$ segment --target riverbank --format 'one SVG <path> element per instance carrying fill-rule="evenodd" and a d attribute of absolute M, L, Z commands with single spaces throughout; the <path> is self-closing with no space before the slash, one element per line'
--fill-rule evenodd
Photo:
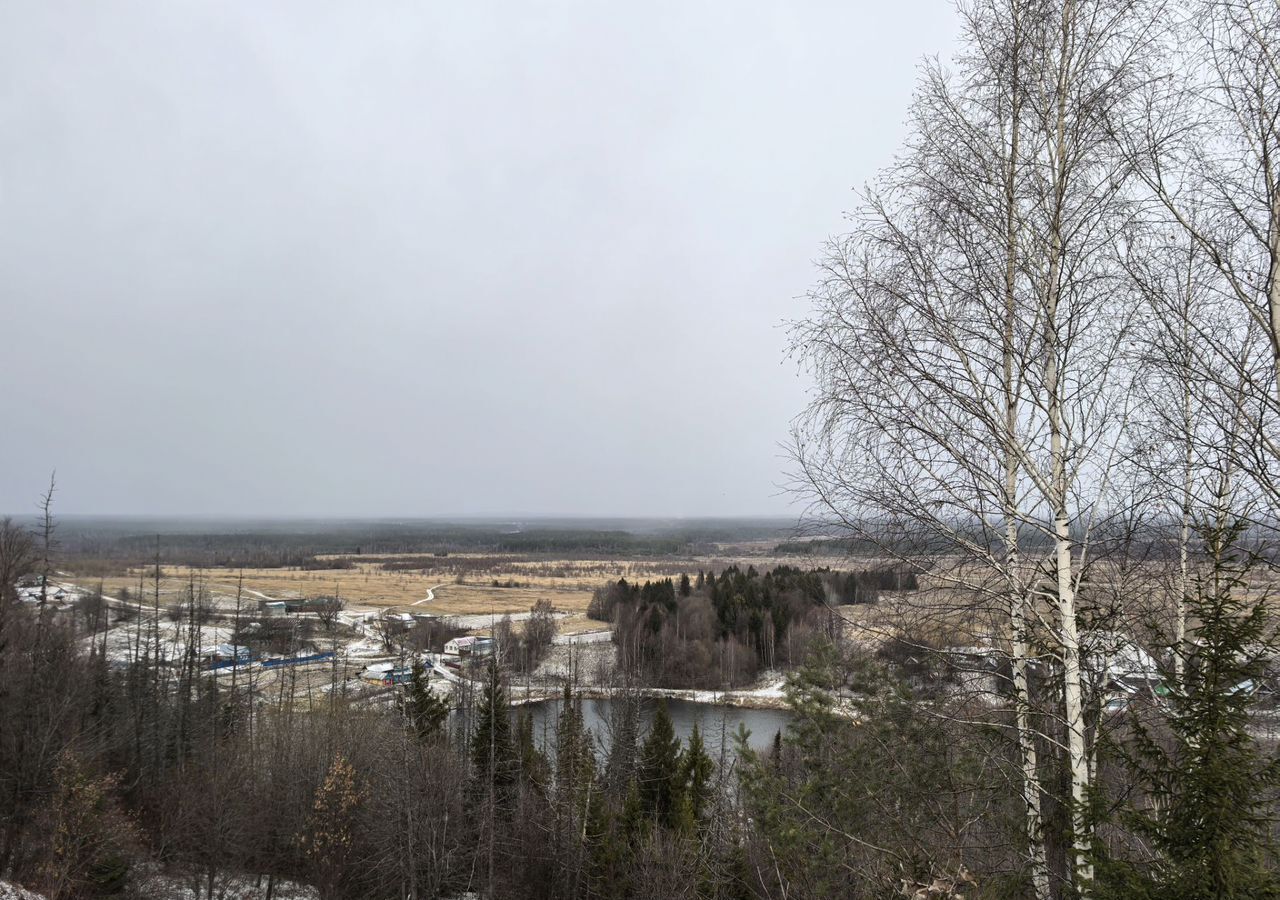
<path fill-rule="evenodd" d="M 784 677 L 779 676 L 768 680 L 758 687 L 722 691 L 649 687 L 639 687 L 626 689 L 645 699 L 667 699 L 748 709 L 783 710 L 787 708 Z M 513 707 L 561 699 L 564 690 L 541 687 L 526 687 L 513 683 L 510 688 Z M 583 685 L 575 689 L 575 695 L 584 699 L 601 700 L 613 699 L 621 692 L 619 688 Z"/>

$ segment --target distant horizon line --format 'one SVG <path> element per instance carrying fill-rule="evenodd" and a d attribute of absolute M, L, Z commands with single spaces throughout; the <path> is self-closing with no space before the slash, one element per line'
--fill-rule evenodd
<path fill-rule="evenodd" d="M 59 512 L 54 510 L 54 519 L 165 520 L 200 521 L 253 521 L 276 522 L 311 521 L 323 522 L 344 521 L 388 522 L 471 522 L 554 521 L 688 521 L 693 522 L 716 521 L 771 521 L 796 523 L 805 521 L 805 517 L 792 514 L 773 513 L 697 514 L 606 514 L 584 513 L 477 513 L 455 514 L 296 514 L 232 513 L 135 513 Z M 17 519 L 40 518 L 40 511 L 17 512 L 0 512 L 0 516 Z"/>

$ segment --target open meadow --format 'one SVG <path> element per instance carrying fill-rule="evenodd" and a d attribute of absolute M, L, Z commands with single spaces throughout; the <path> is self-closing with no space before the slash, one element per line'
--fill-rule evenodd
<path fill-rule="evenodd" d="M 192 586 L 207 593 L 219 613 L 233 613 L 238 599 L 243 615 L 266 601 L 340 597 L 348 615 L 399 613 L 463 618 L 478 633 L 489 631 L 477 618 L 526 615 L 538 601 L 547 600 L 560 615 L 559 630 L 568 633 L 602 627 L 585 616 L 594 591 L 621 577 L 635 583 L 753 565 L 761 571 L 783 564 L 838 568 L 849 561 L 833 555 L 799 557 L 775 552 L 777 542 L 767 541 L 689 557 L 657 556 L 625 559 L 503 553 L 348 555 L 328 554 L 316 558 L 319 564 L 334 568 L 274 567 L 204 567 L 160 564 L 159 605 L 166 608 L 188 596 Z M 117 569 L 113 574 L 81 574 L 70 568 L 66 580 L 85 590 L 100 590 L 107 597 L 154 603 L 157 584 L 153 565 L 135 565 Z"/>

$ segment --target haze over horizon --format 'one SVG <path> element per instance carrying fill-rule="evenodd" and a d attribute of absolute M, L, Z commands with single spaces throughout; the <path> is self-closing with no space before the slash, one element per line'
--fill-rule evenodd
<path fill-rule="evenodd" d="M 62 514 L 243 517 L 720 517 L 792 515 L 780 445 L 805 401 L 805 382 L 785 356 L 784 320 L 803 316 L 822 241 L 843 228 L 842 213 L 898 147 L 919 59 L 954 49 L 957 15 L 943 0 L 915 0 L 894 6 L 827 2 L 674 4 L 626 9 L 557 2 L 484 7 L 411 4 L 74 4 L 0 1 L 0 315 L 12 387 L 0 399 L 8 439 L 0 479 L 0 512 L 29 514 L 56 468 Z"/>

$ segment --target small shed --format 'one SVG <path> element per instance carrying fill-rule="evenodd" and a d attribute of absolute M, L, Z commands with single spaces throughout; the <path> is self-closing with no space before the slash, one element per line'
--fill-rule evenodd
<path fill-rule="evenodd" d="M 381 684 L 396 667 L 394 663 L 374 663 L 369 665 L 361 672 L 359 677 L 365 681 L 373 683 Z"/>
<path fill-rule="evenodd" d="M 225 661 L 248 662 L 251 658 L 250 647 L 228 643 L 220 643 L 215 646 L 210 653 L 214 661 Z"/>

